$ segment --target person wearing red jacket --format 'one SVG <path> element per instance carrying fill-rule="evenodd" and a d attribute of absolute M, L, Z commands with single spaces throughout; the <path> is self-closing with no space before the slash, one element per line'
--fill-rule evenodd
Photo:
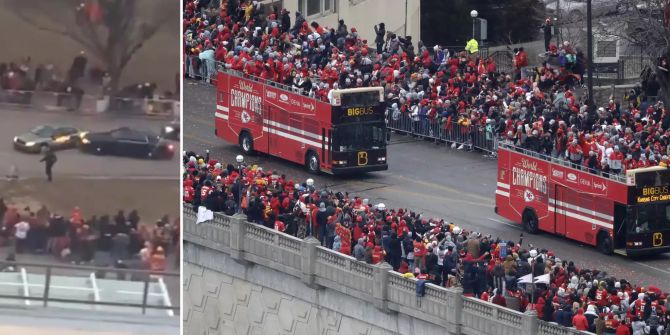
<path fill-rule="evenodd" d="M 190 179 L 188 179 L 183 182 L 183 201 L 190 203 L 193 201 L 195 194 L 195 190 L 192 185 L 193 185 L 193 181 Z"/>
<path fill-rule="evenodd" d="M 418 240 L 419 241 L 414 241 L 414 252 L 415 266 L 420 269 L 423 269 L 425 266 L 425 258 L 427 251 L 426 247 L 422 241 Z"/>
<path fill-rule="evenodd" d="M 492 303 L 503 307 L 506 307 L 506 300 L 505 298 L 500 291 L 496 291 L 496 292 L 492 300 Z"/>
<path fill-rule="evenodd" d="M 377 264 L 381 262 L 384 258 L 384 254 L 381 246 L 377 245 L 376 245 L 373 250 L 372 259 L 372 264 Z"/>
<path fill-rule="evenodd" d="M 624 320 L 618 326 L 616 329 L 616 335 L 631 335 L 630 329 Z"/>
<path fill-rule="evenodd" d="M 578 313 L 574 315 L 572 319 L 572 324 L 577 330 L 586 331 L 590 328 L 589 327 L 588 321 L 584 315 L 584 310 L 580 307 L 577 312 Z"/>
<path fill-rule="evenodd" d="M 610 154 L 609 159 L 609 164 L 610 168 L 613 172 L 618 174 L 621 170 L 623 166 L 623 164 L 624 158 L 623 153 L 620 152 L 618 145 L 614 147 L 614 151 Z"/>

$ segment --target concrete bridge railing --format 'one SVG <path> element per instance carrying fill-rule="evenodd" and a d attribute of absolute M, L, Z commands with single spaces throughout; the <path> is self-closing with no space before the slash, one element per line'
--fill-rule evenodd
<path fill-rule="evenodd" d="M 380 310 L 390 313 L 402 313 L 443 327 L 451 334 L 478 335 L 482 334 L 501 335 L 552 335 L 589 334 L 539 320 L 534 314 L 515 311 L 473 298 L 463 297 L 461 288 L 445 288 L 427 283 L 424 297 L 417 297 L 415 291 L 416 280 L 404 278 L 385 263 L 373 265 L 357 261 L 352 257 L 341 254 L 320 246 L 319 241 L 311 237 L 303 240 L 248 222 L 243 215 L 227 216 L 215 213 L 214 220 L 199 224 L 195 224 L 197 216 L 189 204 L 185 204 L 183 234 L 184 241 L 212 249 L 229 255 L 239 263 L 249 262 L 270 268 L 299 278 L 310 287 L 325 287 L 370 303 Z"/>

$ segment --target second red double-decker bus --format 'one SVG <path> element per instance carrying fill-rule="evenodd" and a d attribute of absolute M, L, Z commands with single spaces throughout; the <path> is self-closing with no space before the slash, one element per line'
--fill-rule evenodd
<path fill-rule="evenodd" d="M 371 87 L 335 90 L 331 92 L 331 104 L 293 92 L 290 88 L 264 80 L 227 71 L 220 71 L 217 76 L 217 103 L 215 117 L 215 135 L 229 142 L 239 144 L 244 153 L 261 152 L 304 165 L 310 172 L 317 173 L 321 171 L 334 174 L 387 170 L 386 142 L 387 136 L 383 87 Z"/>
<path fill-rule="evenodd" d="M 614 252 L 625 255 L 656 254 L 670 251 L 670 169 L 663 167 L 653 167 L 630 170 L 624 175 L 605 176 L 573 167 L 569 163 L 518 148 L 501 144 L 498 151 L 498 164 L 495 213 L 514 222 L 522 224 L 525 230 L 533 233 L 544 231 L 595 246 L 607 254 Z"/>

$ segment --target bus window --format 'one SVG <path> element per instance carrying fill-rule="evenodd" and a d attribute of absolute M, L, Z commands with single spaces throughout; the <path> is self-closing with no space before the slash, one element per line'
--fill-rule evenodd
<path fill-rule="evenodd" d="M 649 210 L 649 206 L 639 206 L 637 212 L 636 220 L 631 226 L 629 232 L 634 233 L 645 233 L 649 231 L 649 219 L 650 215 Z"/>
<path fill-rule="evenodd" d="M 636 219 L 631 226 L 629 230 L 630 233 L 647 233 L 653 231 L 665 230 L 670 229 L 670 205 L 666 203 L 664 204 L 655 204 L 638 206 Z"/>
<path fill-rule="evenodd" d="M 385 148 L 386 142 L 383 124 L 371 123 L 360 123 L 356 124 L 351 124 L 335 127 L 333 136 L 334 146 L 334 151 L 341 151 L 339 152 L 367 149 L 380 149 Z"/>

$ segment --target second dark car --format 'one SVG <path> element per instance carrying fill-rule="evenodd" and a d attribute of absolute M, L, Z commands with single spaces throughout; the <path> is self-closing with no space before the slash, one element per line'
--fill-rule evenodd
<path fill-rule="evenodd" d="M 80 146 L 81 151 L 94 154 L 105 155 L 112 155 L 153 159 L 171 159 L 174 155 L 175 148 L 173 144 L 163 141 L 160 136 L 144 131 L 124 127 L 105 132 L 91 133 L 87 134 L 82 138 Z"/>

